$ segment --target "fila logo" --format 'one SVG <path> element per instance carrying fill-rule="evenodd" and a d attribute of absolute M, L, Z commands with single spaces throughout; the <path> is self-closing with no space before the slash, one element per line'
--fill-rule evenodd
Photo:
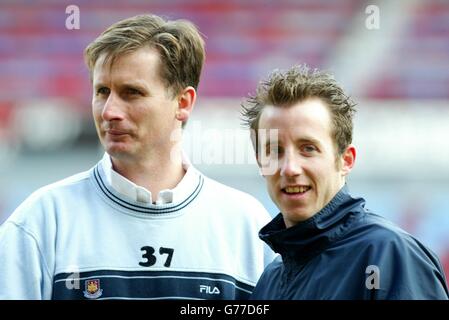
<path fill-rule="evenodd" d="M 213 290 L 210 286 L 204 285 L 200 285 L 200 293 L 213 294 L 220 294 L 220 290 L 216 287 L 213 287 Z"/>

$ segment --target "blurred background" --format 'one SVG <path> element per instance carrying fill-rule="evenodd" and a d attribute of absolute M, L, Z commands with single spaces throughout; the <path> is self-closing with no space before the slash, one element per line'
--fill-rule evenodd
<path fill-rule="evenodd" d="M 356 165 L 348 181 L 351 193 L 365 197 L 368 208 L 394 221 L 433 249 L 439 256 L 449 276 L 449 0 L 370 1 L 350 0 L 197 0 L 103 1 L 90 0 L 55 1 L 0 0 L 0 223 L 4 221 L 29 194 L 39 187 L 92 167 L 103 154 L 97 139 L 90 111 L 91 89 L 82 53 L 85 47 L 107 27 L 118 20 L 142 13 L 154 13 L 171 19 L 185 18 L 194 22 L 205 36 L 207 56 L 200 86 L 198 103 L 185 131 L 185 148 L 193 163 L 208 176 L 252 194 L 262 202 L 273 216 L 278 212 L 266 193 L 264 181 L 258 174 L 247 132 L 242 129 L 239 112 L 241 102 L 249 93 L 253 93 L 259 80 L 275 68 L 287 68 L 294 64 L 307 63 L 310 67 L 329 70 L 359 104 L 355 122 L 355 144 L 358 149 Z M 79 26 L 76 20 L 76 13 L 70 5 L 79 9 Z"/>

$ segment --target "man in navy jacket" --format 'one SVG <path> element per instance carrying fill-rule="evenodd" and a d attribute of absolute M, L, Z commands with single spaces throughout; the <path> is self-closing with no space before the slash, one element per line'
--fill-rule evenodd
<path fill-rule="evenodd" d="M 266 81 L 261 82 L 255 96 L 250 97 L 243 107 L 243 115 L 252 132 L 252 138 L 261 172 L 265 177 L 269 194 L 281 211 L 269 224 L 262 228 L 259 235 L 280 256 L 266 268 L 252 295 L 252 299 L 448 299 L 449 295 L 444 274 L 437 256 L 412 236 L 382 217 L 366 210 L 364 199 L 350 196 L 345 180 L 355 163 L 356 149 L 352 144 L 353 118 L 355 104 L 344 92 L 331 75 L 317 71 L 311 71 L 305 66 L 296 66 L 284 72 L 274 71 Z"/>

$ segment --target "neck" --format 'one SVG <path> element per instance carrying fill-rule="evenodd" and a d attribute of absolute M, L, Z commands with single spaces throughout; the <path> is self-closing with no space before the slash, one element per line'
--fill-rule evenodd
<path fill-rule="evenodd" d="M 114 170 L 134 183 L 145 188 L 150 191 L 153 196 L 153 202 L 157 199 L 160 191 L 166 189 L 173 189 L 182 179 L 186 171 L 183 169 L 181 155 L 175 161 L 169 156 L 157 155 L 150 159 L 132 160 L 124 160 L 111 157 L 112 165 Z"/>

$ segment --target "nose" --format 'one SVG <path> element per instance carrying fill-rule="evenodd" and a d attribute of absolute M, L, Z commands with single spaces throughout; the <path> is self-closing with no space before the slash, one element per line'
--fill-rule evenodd
<path fill-rule="evenodd" d="M 294 177 L 299 175 L 302 173 L 302 169 L 300 156 L 292 152 L 288 152 L 281 161 L 280 166 L 280 175 L 286 177 Z"/>
<path fill-rule="evenodd" d="M 115 95 L 115 94 L 111 92 L 108 97 L 103 107 L 102 113 L 102 117 L 105 121 L 122 120 L 123 120 L 124 116 L 122 104 L 119 97 Z"/>

